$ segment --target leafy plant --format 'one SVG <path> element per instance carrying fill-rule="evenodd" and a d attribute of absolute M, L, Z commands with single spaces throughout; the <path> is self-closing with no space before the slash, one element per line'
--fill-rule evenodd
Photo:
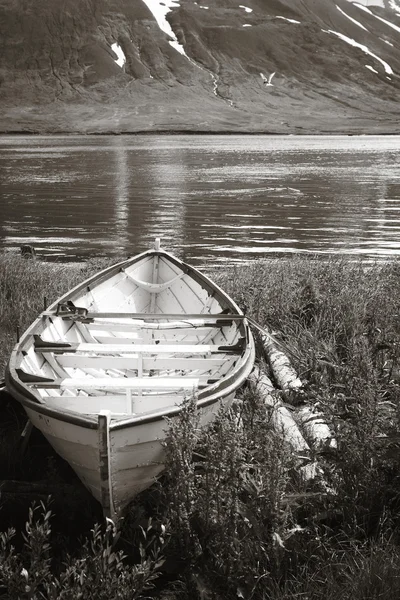
<path fill-rule="evenodd" d="M 50 600 L 96 599 L 113 600 L 137 600 L 147 597 L 147 593 L 153 588 L 163 562 L 162 552 L 166 542 L 164 529 L 158 536 L 156 542 L 152 537 L 151 544 L 148 539 L 151 527 L 142 530 L 142 541 L 140 545 L 140 561 L 132 566 L 126 563 L 124 553 L 116 548 L 120 533 L 114 523 L 109 519 L 104 526 L 97 524 L 93 528 L 91 538 L 85 541 L 78 556 L 67 555 L 64 565 L 56 573 L 52 566 L 51 553 L 51 512 L 43 502 L 29 510 L 29 516 L 25 530 L 22 534 L 23 546 L 19 553 L 12 544 L 17 532 L 13 528 L 0 534 L 0 585 L 3 593 L 1 597 L 9 599 Z"/>

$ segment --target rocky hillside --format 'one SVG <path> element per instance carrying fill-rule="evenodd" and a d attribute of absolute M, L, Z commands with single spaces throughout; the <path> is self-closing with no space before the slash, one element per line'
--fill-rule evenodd
<path fill-rule="evenodd" d="M 64 132 L 221 131 L 288 133 L 400 133 L 399 105 L 400 91 L 400 0 L 383 0 L 384 6 L 373 6 L 345 0 L 242 0 L 198 0 L 0 0 L 0 131 Z"/>

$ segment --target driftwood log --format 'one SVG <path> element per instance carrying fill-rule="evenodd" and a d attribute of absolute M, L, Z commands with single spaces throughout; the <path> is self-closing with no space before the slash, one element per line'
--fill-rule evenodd
<path fill-rule="evenodd" d="M 261 340 L 265 355 L 271 368 L 274 378 L 277 384 L 281 389 L 286 399 L 290 402 L 297 403 L 297 397 L 302 390 L 303 384 L 293 367 L 292 367 L 289 359 L 286 354 L 279 349 L 272 338 L 266 333 L 260 333 Z"/>
<path fill-rule="evenodd" d="M 318 475 L 320 471 L 316 463 L 311 461 L 310 456 L 310 449 L 290 411 L 284 405 L 276 393 L 276 391 L 270 379 L 256 366 L 248 379 L 251 390 L 259 395 L 262 399 L 266 407 L 271 410 L 271 424 L 273 428 L 290 447 L 293 451 L 302 461 L 309 460 L 310 462 L 300 468 L 300 472 L 305 480 L 309 480 L 313 479 Z"/>
<path fill-rule="evenodd" d="M 294 404 L 296 408 L 293 414 L 295 420 L 308 441 L 312 444 L 313 450 L 319 451 L 336 449 L 337 445 L 333 435 L 322 412 L 312 405 L 299 404 L 304 402 L 303 383 L 292 366 L 287 355 L 278 348 L 273 339 L 267 332 L 260 333 L 263 349 L 275 379 L 281 390 L 287 402 Z"/>
<path fill-rule="evenodd" d="M 328 425 L 322 412 L 313 406 L 306 405 L 296 409 L 294 412 L 294 417 L 296 421 L 300 426 L 306 437 L 312 444 L 314 450 L 318 452 L 337 449 L 337 443 L 331 430 Z"/>

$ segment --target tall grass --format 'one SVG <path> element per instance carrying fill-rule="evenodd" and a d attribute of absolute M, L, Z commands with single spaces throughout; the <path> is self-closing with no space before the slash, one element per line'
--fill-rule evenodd
<path fill-rule="evenodd" d="M 396 531 L 398 527 L 398 505 L 385 500 L 387 483 L 381 487 L 382 496 L 374 516 L 375 526 L 372 531 L 363 518 L 371 509 L 369 498 L 365 498 L 363 473 L 349 484 L 345 479 L 337 489 L 328 489 L 316 481 L 306 486 L 297 475 L 296 460 L 271 426 L 270 419 L 261 399 L 247 395 L 228 413 L 221 414 L 209 430 L 199 431 L 193 407 L 189 404 L 181 414 L 179 421 L 172 424 L 168 448 L 168 473 L 164 488 L 166 512 L 170 521 L 173 550 L 182 560 L 179 576 L 182 586 L 175 598 L 223 598 L 229 600 L 239 598 L 289 600 L 304 598 L 311 600 L 343 600 L 389 599 L 397 597 L 400 589 L 400 547 Z M 378 475 L 387 466 L 378 458 L 374 473 Z M 339 470 L 341 474 L 354 470 L 354 463 L 349 462 Z M 348 507 L 350 496 L 353 503 L 353 512 Z M 397 496 L 400 488 L 398 481 L 395 485 Z M 399 457 L 394 462 L 399 467 Z"/>
<path fill-rule="evenodd" d="M 255 264 L 249 269 L 237 271 L 236 277 L 224 275 L 221 282 L 227 290 L 261 322 L 278 331 L 282 340 L 289 349 L 293 362 L 306 384 L 307 400 L 322 407 L 334 430 L 339 443 L 339 450 L 332 475 L 333 483 L 339 490 L 341 509 L 359 517 L 365 526 L 374 527 L 386 503 L 390 501 L 397 502 L 397 492 L 391 488 L 397 485 L 400 382 L 399 362 L 400 340 L 400 266 L 399 262 L 367 264 L 340 259 L 332 259 L 324 262 L 296 257 L 291 260 L 278 264 L 270 262 Z"/>
<path fill-rule="evenodd" d="M 199 430 L 193 403 L 189 402 L 171 428 L 167 447 L 168 467 L 161 485 L 141 495 L 130 509 L 119 543 L 126 549 L 138 543 L 140 527 L 129 528 L 137 514 L 144 532 L 147 518 L 170 523 L 170 540 L 167 546 L 157 543 L 160 527 L 151 530 L 146 548 L 159 547 L 157 556 L 144 553 L 129 561 L 118 554 L 118 571 L 98 577 L 101 562 L 89 540 L 78 560 L 85 559 L 90 567 L 90 589 L 97 590 L 107 581 L 109 598 L 119 598 L 118 586 L 127 581 L 133 595 L 153 593 L 138 587 L 138 569 L 144 568 L 149 586 L 154 584 L 153 575 L 165 569 L 164 577 L 157 580 L 157 594 L 164 599 L 277 599 L 340 600 L 393 599 L 400 595 L 400 550 L 398 533 L 400 522 L 400 266 L 398 262 L 368 264 L 335 258 L 324 260 L 294 257 L 288 260 L 268 260 L 214 274 L 214 280 L 226 290 L 248 314 L 270 329 L 284 345 L 305 384 L 304 401 L 320 407 L 333 430 L 338 446 L 336 453 L 315 452 L 324 476 L 307 484 L 299 475 L 300 458 L 293 456 L 288 445 L 272 430 L 270 414 L 260 399 L 245 389 L 230 412 L 221 414 L 209 429 Z M 12 345 L 16 323 L 23 329 L 41 311 L 45 294 L 49 302 L 106 263 L 75 267 L 46 265 L 5 255 L 0 261 L 1 365 L 5 364 Z M 8 540 L 0 558 L 10 571 L 0 573 L 2 586 L 25 585 L 19 574 L 27 566 L 32 550 L 25 545 L 21 553 L 11 554 Z M 65 568 L 42 565 L 49 583 L 68 598 L 78 591 L 83 565 L 71 558 L 75 574 L 68 579 Z M 52 597 L 40 582 L 37 597 Z M 108 541 L 103 537 L 96 551 L 103 555 Z M 9 598 L 26 597 L 23 586 Z"/>
<path fill-rule="evenodd" d="M 286 261 L 265 261 L 219 274 L 216 279 L 247 313 L 276 333 L 305 383 L 305 401 L 321 408 L 337 439 L 338 451 L 334 454 L 316 456 L 324 474 L 323 479 L 307 486 L 296 476 L 298 469 L 288 449 L 271 429 L 267 410 L 261 400 L 247 394 L 239 414 L 222 415 L 209 431 L 203 432 L 188 428 L 188 421 L 172 430 L 169 471 L 172 483 L 169 489 L 173 532 L 177 532 L 188 567 L 183 579 L 187 596 L 232 598 L 388 598 L 398 597 L 400 557 L 397 534 L 400 506 L 400 426 L 399 417 L 400 271 L 398 262 L 367 264 L 340 259 L 321 261 L 295 257 Z M 201 458 L 195 462 L 179 460 L 183 448 L 193 451 L 194 438 Z"/>
<path fill-rule="evenodd" d="M 75 265 L 68 264 L 39 262 L 9 253 L 0 255 L 0 372 L 3 372 L 11 351 L 17 339 L 17 327 L 22 333 L 44 308 L 44 303 L 49 304 L 83 280 L 110 263 L 108 259 L 91 261 L 84 265 L 79 264 Z"/>

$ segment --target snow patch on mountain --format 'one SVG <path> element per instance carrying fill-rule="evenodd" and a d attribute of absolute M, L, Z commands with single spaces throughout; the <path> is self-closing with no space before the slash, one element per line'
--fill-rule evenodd
<path fill-rule="evenodd" d="M 400 27 L 397 26 L 383 18 L 376 15 L 369 9 L 368 8 L 357 3 L 355 3 L 355 6 L 371 15 L 377 19 L 384 23 L 398 32 L 400 32 Z"/>
<path fill-rule="evenodd" d="M 375 73 L 378 74 L 378 71 L 375 69 L 370 65 L 366 65 L 365 64 L 366 68 Z"/>
<path fill-rule="evenodd" d="M 372 57 L 383 65 L 385 72 L 389 74 L 393 74 L 393 71 L 389 64 L 379 57 L 371 52 L 365 45 L 361 44 L 350 38 L 338 32 L 331 30 L 323 30 L 321 31 L 335 35 L 347 43 L 362 50 L 365 53 Z"/>
<path fill-rule="evenodd" d="M 389 0 L 389 5 L 400 17 L 400 4 L 395 0 Z"/>
<path fill-rule="evenodd" d="M 373 2 L 372 3 L 376 6 L 384 7 L 384 1 L 388 1 L 386 0 L 373 0 Z M 359 0 L 359 2 L 365 5 L 370 5 L 372 0 Z M 354 0 L 347 0 L 350 2 L 353 4 L 354 4 Z"/>
<path fill-rule="evenodd" d="M 123 68 L 126 62 L 126 57 L 122 49 L 117 43 L 112 43 L 111 48 L 117 56 L 118 57 L 116 60 L 114 59 L 116 63 L 119 67 Z"/>
<path fill-rule="evenodd" d="M 247 13 L 249 13 L 253 12 L 253 9 L 250 8 L 243 5 L 239 5 L 239 8 L 243 8 Z"/>
<path fill-rule="evenodd" d="M 152 13 L 158 24 L 161 30 L 171 37 L 173 41 L 169 42 L 172 47 L 184 56 L 188 58 L 183 47 L 179 42 L 169 23 L 166 18 L 166 16 L 172 9 L 181 6 L 176 0 L 143 0 L 143 1 Z"/>
<path fill-rule="evenodd" d="M 276 18 L 284 20 L 291 23 L 299 24 L 302 22 L 292 19 L 286 18 L 282 16 L 276 16 Z"/>
<path fill-rule="evenodd" d="M 369 31 L 362 24 L 350 16 L 337 5 L 336 4 L 336 8 L 347 18 L 358 26 L 366 31 Z"/>
<path fill-rule="evenodd" d="M 172 9 L 181 6 L 176 0 L 143 0 L 155 18 L 161 30 L 171 37 L 173 40 L 168 42 L 172 47 L 188 59 L 189 62 L 197 68 L 207 73 L 211 79 L 213 90 L 213 94 L 219 98 L 225 100 L 228 104 L 233 105 L 232 101 L 223 97 L 219 91 L 219 84 L 218 77 L 210 70 L 202 66 L 187 55 L 183 47 L 179 42 L 169 23 L 166 18 L 166 16 Z M 199 5 L 199 8 L 207 9 L 210 7 Z"/>

